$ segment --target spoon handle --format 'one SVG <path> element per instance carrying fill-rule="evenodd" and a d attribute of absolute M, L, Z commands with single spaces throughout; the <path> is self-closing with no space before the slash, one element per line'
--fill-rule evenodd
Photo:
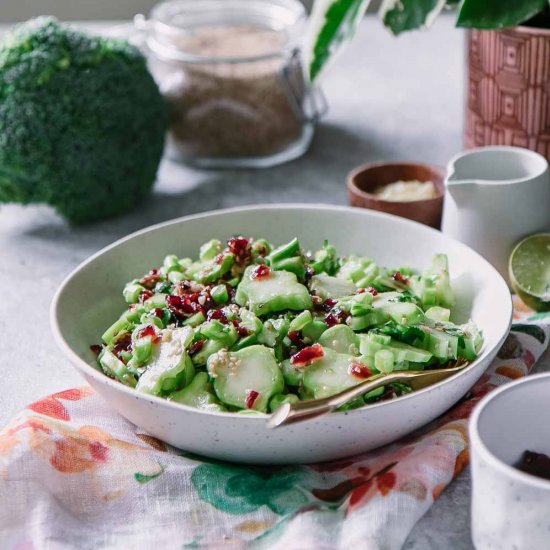
<path fill-rule="evenodd" d="M 455 374 L 466 366 L 468 362 L 460 362 L 452 367 L 420 371 L 396 371 L 389 374 L 380 373 L 372 376 L 361 383 L 329 397 L 302 401 L 295 403 L 285 403 L 276 409 L 266 421 L 268 427 L 273 428 L 318 417 L 328 413 L 340 406 L 379 387 L 398 381 L 407 381 L 415 391 L 441 381 Z"/>

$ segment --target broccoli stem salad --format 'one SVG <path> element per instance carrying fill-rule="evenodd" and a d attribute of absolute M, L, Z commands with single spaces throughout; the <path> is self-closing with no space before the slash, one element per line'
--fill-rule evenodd
<path fill-rule="evenodd" d="M 482 336 L 473 323 L 458 326 L 449 321 L 453 299 L 446 255 L 437 254 L 423 274 L 408 268 L 384 269 L 368 258 L 356 256 L 341 257 L 327 241 L 316 253 L 303 253 L 297 238 L 276 248 L 263 239 L 233 237 L 227 243 L 212 239 L 201 247 L 198 260 L 167 255 L 162 266 L 126 284 L 123 294 L 129 307 L 103 335 L 103 346 L 93 346 L 100 368 L 108 376 L 145 393 L 208 411 L 271 412 L 283 403 L 329 396 L 355 385 L 380 372 L 440 368 L 475 359 L 482 344 Z M 347 403 L 343 408 L 352 408 L 412 391 L 405 383 L 393 383 Z"/>

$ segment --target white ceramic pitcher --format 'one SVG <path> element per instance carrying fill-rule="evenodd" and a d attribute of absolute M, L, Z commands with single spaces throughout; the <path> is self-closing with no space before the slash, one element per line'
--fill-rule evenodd
<path fill-rule="evenodd" d="M 477 251 L 496 267 L 503 277 L 508 281 L 508 259 L 514 245 L 522 238 L 530 234 L 546 230 L 550 227 L 550 183 L 547 160 L 539 154 L 523 148 L 496 146 L 469 150 L 454 157 L 448 165 L 442 223 L 442 232 L 463 242 Z"/>

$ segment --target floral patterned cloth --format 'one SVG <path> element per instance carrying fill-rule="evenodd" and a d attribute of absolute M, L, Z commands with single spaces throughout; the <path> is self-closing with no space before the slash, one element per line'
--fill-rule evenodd
<path fill-rule="evenodd" d="M 526 375 L 546 347 L 550 331 L 550 318 L 528 310 L 517 301 L 513 330 L 490 368 L 462 401 L 434 423 L 392 445 L 355 457 L 330 463 L 290 467 L 255 467 L 231 465 L 205 459 L 169 447 L 118 416 L 88 386 L 60 392 L 31 404 L 0 433 L 0 548 L 8 550 L 118 549 L 299 550 L 388 550 L 401 548 L 412 527 L 468 462 L 467 420 L 472 409 L 483 395 L 509 380 Z"/>

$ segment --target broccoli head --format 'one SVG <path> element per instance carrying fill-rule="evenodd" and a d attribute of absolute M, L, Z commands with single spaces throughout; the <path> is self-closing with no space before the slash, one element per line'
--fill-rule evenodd
<path fill-rule="evenodd" d="M 72 223 L 84 223 L 128 211 L 149 192 L 153 184 L 162 153 L 167 122 L 166 106 L 139 50 L 124 41 L 88 35 L 61 24 L 53 18 L 42 17 L 30 21 L 15 28 L 0 45 L 0 202 L 36 203 L 41 202 L 49 204 Z"/>

